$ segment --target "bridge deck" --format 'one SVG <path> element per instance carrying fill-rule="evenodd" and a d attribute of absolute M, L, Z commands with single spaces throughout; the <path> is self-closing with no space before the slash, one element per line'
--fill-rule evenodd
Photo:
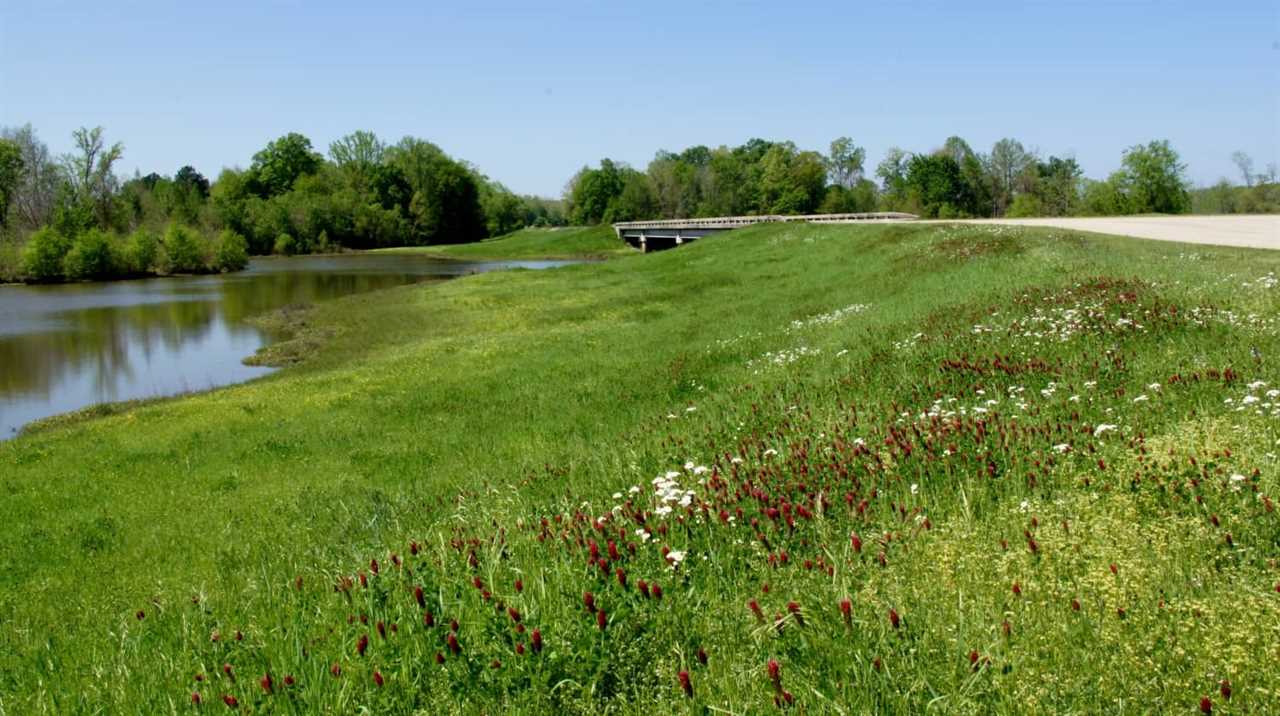
<path fill-rule="evenodd" d="M 674 247 L 709 234 L 761 223 L 805 222 L 810 223 L 846 223 L 896 221 L 909 221 L 919 218 L 912 214 L 897 212 L 873 212 L 867 213 L 824 214 L 814 215 L 764 215 L 621 222 L 612 224 L 618 238 L 647 251 L 654 249 Z"/>

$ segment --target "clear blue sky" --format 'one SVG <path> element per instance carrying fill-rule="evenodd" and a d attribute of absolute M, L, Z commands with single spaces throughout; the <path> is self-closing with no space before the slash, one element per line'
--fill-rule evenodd
<path fill-rule="evenodd" d="M 557 195 L 574 170 L 607 155 L 643 168 L 657 149 L 740 143 L 753 136 L 792 141 L 822 151 L 835 136 L 848 135 L 867 148 L 870 168 L 890 145 L 926 152 L 956 133 L 984 152 L 1000 137 L 1012 136 L 1046 154 L 1075 155 L 1089 176 L 1102 177 L 1117 167 L 1122 148 L 1156 138 L 1170 138 L 1198 185 L 1237 174 L 1228 156 L 1239 148 L 1253 155 L 1258 169 L 1280 160 L 1280 2 L 1013 2 L 1005 4 L 812 2 L 372 2 L 80 2 L 0 0 L 0 126 L 31 122 L 55 152 L 67 150 L 74 127 L 100 125 L 126 145 L 123 169 L 171 173 L 188 162 L 213 179 L 223 166 L 247 166 L 253 153 L 282 132 L 302 131 L 321 149 L 351 129 L 369 129 L 390 140 L 409 134 L 429 139 L 519 192 Z"/>

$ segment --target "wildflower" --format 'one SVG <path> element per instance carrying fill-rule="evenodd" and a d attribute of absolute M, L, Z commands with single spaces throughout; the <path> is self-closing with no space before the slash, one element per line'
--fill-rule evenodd
<path fill-rule="evenodd" d="M 539 629 L 535 628 L 531 633 L 530 642 L 532 650 L 536 653 L 540 653 L 543 647 L 543 642 L 542 635 Z"/>
<path fill-rule="evenodd" d="M 145 617 L 145 612 L 142 610 L 138 610 L 135 615 L 137 619 L 137 620 L 142 621 Z"/>
<path fill-rule="evenodd" d="M 417 603 L 420 608 L 425 608 L 425 603 L 424 592 L 421 586 L 415 586 L 414 591 L 414 596 Z"/>
<path fill-rule="evenodd" d="M 339 663 L 336 662 L 331 665 L 330 670 L 331 676 L 338 679 L 341 675 L 341 668 Z"/>
<path fill-rule="evenodd" d="M 893 629 L 898 629 L 900 624 L 900 617 L 895 609 L 891 608 L 888 614 L 889 620 Z"/>
<path fill-rule="evenodd" d="M 379 670 L 375 670 L 373 674 L 373 679 L 375 683 L 380 689 L 384 684 L 384 679 Z"/>
<path fill-rule="evenodd" d="M 445 662 L 445 658 L 442 653 L 436 652 L 434 659 L 437 664 L 442 664 Z"/>
<path fill-rule="evenodd" d="M 1107 424 L 1099 424 L 1095 429 L 1093 434 L 1095 438 L 1099 437 L 1107 432 L 1115 430 L 1118 426 L 1113 424 Z"/>
<path fill-rule="evenodd" d="M 284 679 L 284 683 L 286 687 L 292 687 L 295 683 L 295 678 L 291 675 L 286 675 Z"/>
<path fill-rule="evenodd" d="M 912 495 L 917 495 L 919 491 L 919 487 L 917 483 L 913 483 L 910 487 L 910 491 Z"/>
<path fill-rule="evenodd" d="M 595 612 L 596 608 L 594 596 L 589 590 L 583 594 L 583 602 L 586 609 L 590 612 Z"/>
<path fill-rule="evenodd" d="M 660 601 L 663 593 L 660 585 L 655 582 L 650 585 L 650 591 L 653 598 Z"/>
<path fill-rule="evenodd" d="M 435 626 L 434 616 L 429 610 L 424 612 L 423 618 L 423 622 L 424 626 L 429 628 Z"/>
<path fill-rule="evenodd" d="M 753 599 L 748 602 L 748 607 L 756 617 L 759 623 L 763 624 L 765 620 L 765 616 L 760 606 L 756 600 Z"/>
<path fill-rule="evenodd" d="M 665 557 L 673 570 L 679 567 L 682 561 L 685 559 L 686 553 L 685 551 L 671 551 Z"/>
<path fill-rule="evenodd" d="M 446 639 L 446 643 L 450 651 L 455 655 L 459 654 L 461 650 L 458 640 L 455 634 L 451 632 Z"/>
<path fill-rule="evenodd" d="M 839 608 L 846 626 L 851 626 L 851 610 L 852 604 L 850 599 L 845 598 L 840 601 Z"/>
<path fill-rule="evenodd" d="M 379 575 L 379 566 L 378 562 L 376 558 L 370 560 L 370 572 L 374 575 Z"/>
<path fill-rule="evenodd" d="M 1200 698 L 1199 707 L 1202 714 L 1212 714 L 1213 709 L 1211 700 L 1206 695 Z"/>
<path fill-rule="evenodd" d="M 234 681 L 234 675 L 232 666 L 228 663 L 223 663 L 222 670 L 225 676 Z"/>
<path fill-rule="evenodd" d="M 1014 595 L 1020 597 L 1022 592 L 1020 584 L 1017 580 L 1012 583 L 1012 591 Z"/>
<path fill-rule="evenodd" d="M 191 697 L 191 703 L 196 706 L 200 706 L 202 702 L 201 696 L 199 692 L 192 692 Z"/>
<path fill-rule="evenodd" d="M 624 569 L 620 567 L 615 569 L 615 574 L 618 584 L 625 590 L 627 586 L 627 577 L 626 573 Z"/>
<path fill-rule="evenodd" d="M 1220 694 L 1224 700 L 1230 700 L 1232 693 L 1230 682 L 1224 678 L 1220 683 Z"/>
<path fill-rule="evenodd" d="M 260 680 L 260 685 L 264 692 L 268 694 L 271 694 L 273 690 L 273 681 L 268 672 Z"/>
<path fill-rule="evenodd" d="M 384 640 L 386 639 L 386 629 L 383 621 L 378 621 L 376 624 L 376 630 L 379 636 Z"/>
<path fill-rule="evenodd" d="M 704 648 L 700 647 L 699 648 L 696 654 L 696 657 L 700 664 L 704 666 L 708 663 L 708 657 L 707 653 Z"/>
<path fill-rule="evenodd" d="M 596 611 L 596 620 L 598 628 L 603 631 L 607 628 L 607 616 L 605 610 L 601 609 Z"/>
<path fill-rule="evenodd" d="M 366 634 L 361 636 L 357 644 L 357 651 L 359 656 L 364 656 L 368 646 L 369 642 L 368 635 Z"/>
<path fill-rule="evenodd" d="M 787 604 L 788 611 L 794 618 L 798 625 L 802 627 L 805 626 L 802 612 L 799 603 L 792 601 Z"/>
<path fill-rule="evenodd" d="M 637 587 L 639 591 L 644 598 L 648 598 L 650 595 L 649 586 L 646 580 L 640 579 L 637 584 Z"/>
<path fill-rule="evenodd" d="M 225 705 L 230 708 L 238 708 L 238 700 L 232 695 L 228 694 L 224 694 L 222 698 Z"/>
<path fill-rule="evenodd" d="M 781 692 L 781 682 L 780 665 L 778 661 L 774 659 L 770 659 L 767 663 L 767 674 L 776 692 Z"/>
<path fill-rule="evenodd" d="M 678 679 L 681 687 L 686 697 L 691 698 L 693 697 L 693 688 L 691 682 L 689 672 L 681 670 L 678 674 Z"/>
<path fill-rule="evenodd" d="M 855 553 L 860 553 L 862 546 L 862 541 L 859 536 L 855 531 L 851 536 L 851 545 Z"/>

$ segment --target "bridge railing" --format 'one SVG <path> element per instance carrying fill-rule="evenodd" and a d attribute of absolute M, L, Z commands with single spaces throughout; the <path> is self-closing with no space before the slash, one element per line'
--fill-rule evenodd
<path fill-rule="evenodd" d="M 761 223 L 790 222 L 831 223 L 849 223 L 867 221 L 906 221 L 918 219 L 916 215 L 900 212 L 866 212 L 858 213 L 804 215 L 764 215 L 678 219 L 622 222 L 614 223 L 612 227 L 619 231 L 623 230 L 677 228 L 699 229 L 736 228 Z"/>

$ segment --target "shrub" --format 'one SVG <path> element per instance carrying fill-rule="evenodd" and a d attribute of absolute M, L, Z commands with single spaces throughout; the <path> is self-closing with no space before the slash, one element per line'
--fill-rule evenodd
<path fill-rule="evenodd" d="M 274 245 L 274 253 L 282 255 L 293 255 L 297 249 L 297 245 L 293 237 L 287 233 L 282 233 L 277 236 Z"/>
<path fill-rule="evenodd" d="M 199 238 L 194 230 L 173 222 L 167 229 L 163 238 L 163 245 L 167 258 L 167 273 L 190 273 L 203 271 L 206 267 Z"/>
<path fill-rule="evenodd" d="M 71 248 L 71 242 L 54 228 L 46 227 L 34 233 L 29 240 L 23 252 L 23 271 L 31 281 L 48 281 L 61 279 L 63 275 L 63 260 Z"/>
<path fill-rule="evenodd" d="M 1044 212 L 1040 200 L 1035 196 L 1031 194 L 1018 194 L 1010 205 L 1005 215 L 1011 218 L 1043 216 Z"/>
<path fill-rule="evenodd" d="M 63 273 L 68 280 L 104 279 L 114 277 L 118 272 L 120 265 L 119 257 L 113 244 L 112 237 L 102 230 L 94 228 L 83 232 L 77 236 L 63 260 Z"/>
<path fill-rule="evenodd" d="M 122 269 L 129 274 L 138 275 L 154 273 L 158 263 L 159 253 L 159 241 L 154 233 L 145 229 L 139 229 L 129 236 L 126 241 L 123 253 Z"/>
<path fill-rule="evenodd" d="M 245 237 L 231 230 L 224 230 L 218 237 L 217 247 L 215 257 L 215 267 L 221 271 L 237 271 L 246 267 L 248 263 L 248 245 Z"/>

